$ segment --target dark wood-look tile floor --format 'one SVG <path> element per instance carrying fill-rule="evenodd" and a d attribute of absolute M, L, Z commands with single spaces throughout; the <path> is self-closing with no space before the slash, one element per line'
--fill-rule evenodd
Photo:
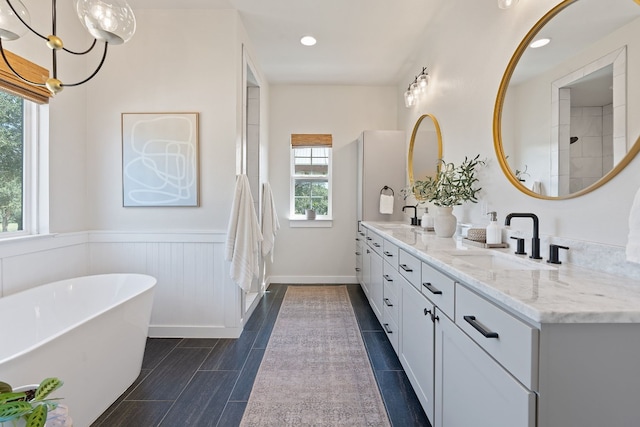
<path fill-rule="evenodd" d="M 206 339 L 148 338 L 141 374 L 133 385 L 93 423 L 92 427 L 212 426 L 230 427 L 239 425 L 251 391 L 252 386 L 288 285 L 272 284 L 258 305 L 238 339 Z M 390 419 L 393 426 L 431 426 L 392 347 L 369 305 L 365 295 L 359 285 L 348 285 L 349 294 L 375 375 Z"/>

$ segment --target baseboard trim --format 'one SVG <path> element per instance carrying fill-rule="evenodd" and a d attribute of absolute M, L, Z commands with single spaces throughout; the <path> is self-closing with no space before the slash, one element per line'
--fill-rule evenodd
<path fill-rule="evenodd" d="M 356 276 L 270 276 L 269 283 L 294 284 L 357 284 L 359 283 Z"/>
<path fill-rule="evenodd" d="M 152 338 L 238 338 L 242 332 L 242 328 L 235 327 L 211 326 L 171 326 L 149 325 L 148 336 Z"/>

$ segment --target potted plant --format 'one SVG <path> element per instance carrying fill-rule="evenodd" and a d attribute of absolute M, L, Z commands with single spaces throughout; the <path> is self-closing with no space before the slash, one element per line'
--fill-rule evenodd
<path fill-rule="evenodd" d="M 63 382 L 57 378 L 47 378 L 37 385 L 22 387 L 15 390 L 7 383 L 0 382 L 0 426 L 14 426 L 41 427 L 45 425 L 49 413 L 58 407 L 58 403 L 53 399 L 46 399 L 50 394 L 62 386 Z"/>
<path fill-rule="evenodd" d="M 476 168 L 480 165 L 484 165 L 477 154 L 472 160 L 465 156 L 464 161 L 458 165 L 441 160 L 437 173 L 435 177 L 428 176 L 423 180 L 415 181 L 410 188 L 418 200 L 425 200 L 431 202 L 436 206 L 438 211 L 434 219 L 434 227 L 436 234 L 441 237 L 451 237 L 455 232 L 457 221 L 452 212 L 453 207 L 468 202 L 477 203 L 477 193 L 482 189 L 474 187 L 479 180 L 476 175 Z"/>

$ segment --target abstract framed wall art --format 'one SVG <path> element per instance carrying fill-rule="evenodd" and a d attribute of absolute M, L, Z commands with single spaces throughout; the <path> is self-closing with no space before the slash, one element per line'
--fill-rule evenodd
<path fill-rule="evenodd" d="M 143 206 L 198 206 L 198 113 L 122 113 L 123 207 Z"/>

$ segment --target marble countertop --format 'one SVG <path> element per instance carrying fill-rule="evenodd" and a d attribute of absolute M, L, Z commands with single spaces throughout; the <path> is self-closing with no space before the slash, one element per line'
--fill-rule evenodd
<path fill-rule="evenodd" d="M 511 249 L 486 249 L 468 245 L 454 238 L 441 238 L 420 228 L 399 223 L 363 222 L 365 226 L 377 232 L 386 239 L 444 272 L 496 303 L 524 318 L 538 324 L 551 323 L 640 323 L 640 281 L 612 275 L 564 263 L 559 265 L 548 264 L 545 260 L 532 260 L 526 256 L 514 255 Z M 481 268 L 466 261 L 463 254 L 482 255 L 492 253 L 498 261 L 504 259 L 509 262 L 522 263 L 522 270 L 515 267 L 504 269 Z"/>

